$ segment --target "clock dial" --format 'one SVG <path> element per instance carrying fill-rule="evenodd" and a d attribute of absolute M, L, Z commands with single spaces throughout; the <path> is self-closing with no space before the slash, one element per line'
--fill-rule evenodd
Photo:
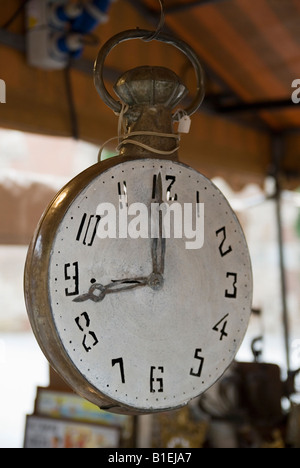
<path fill-rule="evenodd" d="M 72 375 L 78 374 L 83 395 L 96 403 L 99 394 L 104 407 L 122 411 L 142 412 L 161 411 L 181 406 L 205 391 L 220 377 L 232 361 L 245 334 L 250 314 L 252 295 L 252 281 L 250 259 L 243 233 L 236 217 L 222 194 L 209 180 L 194 170 L 180 163 L 153 159 L 124 161 L 90 178 L 89 182 L 60 210 L 58 196 L 55 208 L 61 211 L 56 231 L 48 241 L 47 274 L 44 279 L 44 289 L 47 293 L 47 308 L 60 348 L 59 354 L 70 369 L 66 380 L 74 386 Z M 155 216 L 157 200 L 165 202 L 164 214 Z M 31 266 L 40 248 L 38 237 L 31 255 Z M 53 354 L 45 352 L 54 364 Z M 87 389 L 82 390 L 83 382 L 87 382 Z"/>

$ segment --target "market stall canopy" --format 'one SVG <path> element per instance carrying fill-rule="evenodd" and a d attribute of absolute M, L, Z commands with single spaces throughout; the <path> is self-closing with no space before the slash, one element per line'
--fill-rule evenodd
<path fill-rule="evenodd" d="M 298 0 L 170 0 L 165 0 L 165 30 L 189 43 L 199 56 L 207 75 L 207 91 L 205 101 L 199 112 L 194 115 L 190 134 L 182 137 L 180 155 L 180 160 L 194 167 L 209 177 L 222 176 L 234 187 L 238 188 L 249 182 L 262 182 L 266 175 L 274 170 L 274 165 L 284 173 L 286 186 L 296 187 L 300 182 L 300 106 L 291 96 L 300 97 L 300 86 L 294 81 L 300 79 L 300 4 Z M 144 29 L 155 29 L 159 21 L 160 9 L 158 0 L 117 0 L 111 4 L 108 22 L 99 26 L 95 32 L 97 40 L 86 46 L 82 58 L 72 61 L 71 70 L 47 71 L 29 66 L 26 59 L 26 29 L 23 9 L 13 21 L 9 20 L 23 3 L 19 0 L 9 0 L 0 4 L 0 48 L 1 78 L 6 84 L 6 104 L 0 104 L 0 127 L 52 135 L 73 136 L 99 145 L 117 133 L 117 118 L 100 99 L 94 87 L 92 78 L 93 64 L 101 44 L 120 31 L 137 27 Z M 175 71 L 187 85 L 191 96 L 197 90 L 192 68 L 181 53 L 172 47 L 156 41 L 146 42 L 135 40 L 116 47 L 107 59 L 105 78 L 112 85 L 123 72 L 140 65 L 163 65 Z"/>

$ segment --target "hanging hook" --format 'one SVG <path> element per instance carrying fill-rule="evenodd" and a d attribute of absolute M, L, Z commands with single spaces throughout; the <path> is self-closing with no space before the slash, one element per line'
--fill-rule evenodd
<path fill-rule="evenodd" d="M 156 31 L 153 32 L 153 34 L 149 34 L 151 35 L 144 38 L 143 37 L 143 41 L 148 42 L 149 42 L 156 39 L 158 37 L 162 30 L 164 26 L 165 22 L 165 11 L 164 0 L 158 0 L 160 5 L 161 12 L 159 24 L 158 25 Z"/>
<path fill-rule="evenodd" d="M 106 42 L 100 50 L 94 66 L 94 80 L 95 86 L 101 98 L 105 103 L 109 107 L 118 114 L 121 112 L 122 107 L 121 103 L 116 101 L 107 90 L 104 83 L 103 75 L 103 71 L 106 58 L 110 51 L 119 44 L 125 41 L 136 39 L 146 40 L 153 36 L 153 31 L 136 29 L 121 32 L 114 36 Z M 168 44 L 173 46 L 182 52 L 190 61 L 194 68 L 197 81 L 197 93 L 193 101 L 185 111 L 186 115 L 191 116 L 201 105 L 205 95 L 205 78 L 204 71 L 201 65 L 198 57 L 193 49 L 186 43 L 176 37 L 161 33 L 154 40 Z"/>

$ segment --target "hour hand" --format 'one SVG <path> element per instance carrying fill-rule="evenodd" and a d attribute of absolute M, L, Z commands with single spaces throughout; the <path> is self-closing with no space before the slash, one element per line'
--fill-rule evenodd
<path fill-rule="evenodd" d="M 148 285 L 148 278 L 140 277 L 141 278 L 126 279 L 113 281 L 105 286 L 97 283 L 92 285 L 87 293 L 77 297 L 72 302 L 85 302 L 89 300 L 96 302 L 100 302 L 104 299 L 107 294 L 111 294 L 125 291 L 130 290 Z"/>

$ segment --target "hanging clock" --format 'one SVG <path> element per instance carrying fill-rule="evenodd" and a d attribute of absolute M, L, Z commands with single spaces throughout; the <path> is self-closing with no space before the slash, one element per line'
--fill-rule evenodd
<path fill-rule="evenodd" d="M 118 82 L 115 88 L 118 95 L 127 105 L 123 115 L 128 132 L 121 146 L 120 156 L 96 164 L 79 175 L 61 190 L 43 215 L 29 250 L 25 272 L 25 295 L 29 317 L 38 342 L 52 366 L 77 393 L 104 409 L 125 414 L 141 414 L 174 409 L 183 406 L 206 390 L 221 376 L 232 361 L 243 339 L 250 315 L 252 296 L 252 279 L 250 258 L 245 238 L 238 220 L 225 198 L 214 184 L 201 174 L 176 160 L 177 138 L 172 133 L 172 109 L 185 94 L 185 87 L 168 69 L 143 67 L 126 73 Z M 102 96 L 116 111 L 121 112 L 120 104 L 112 100 L 101 80 L 103 63 L 110 49 L 123 40 L 147 37 L 148 32 L 139 30 L 123 33 L 110 40 L 101 51 L 96 66 L 96 85 Z M 195 55 L 186 44 L 176 41 L 174 45 L 190 57 L 198 77 L 202 77 Z M 202 83 L 195 100 L 185 115 L 195 111 L 203 97 Z M 170 41 L 169 37 L 160 36 L 158 40 Z"/>

